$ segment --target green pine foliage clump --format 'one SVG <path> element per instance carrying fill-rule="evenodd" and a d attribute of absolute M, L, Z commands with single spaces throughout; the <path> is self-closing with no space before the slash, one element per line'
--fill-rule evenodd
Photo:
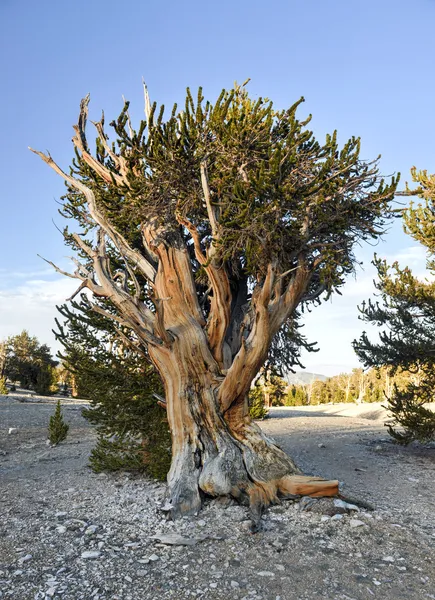
<path fill-rule="evenodd" d="M 259 385 L 254 385 L 251 389 L 249 393 L 248 398 L 249 410 L 251 418 L 257 420 L 261 420 L 265 419 L 268 415 L 268 411 L 265 405 L 266 400 L 265 395 L 263 388 Z"/>
<path fill-rule="evenodd" d="M 302 406 L 308 404 L 308 396 L 305 387 L 300 385 L 292 385 L 289 389 L 284 399 L 284 406 Z"/>
<path fill-rule="evenodd" d="M 10 392 L 9 391 L 6 385 L 6 380 L 4 377 L 0 377 L 0 395 L 6 395 Z"/>
<path fill-rule="evenodd" d="M 364 303 L 360 310 L 364 321 L 382 328 L 378 343 L 371 342 L 366 333 L 353 343 L 357 354 L 366 366 L 378 367 L 384 365 L 394 374 L 399 368 L 409 371 L 412 377 L 404 388 L 395 387 L 388 405 L 394 420 L 388 431 L 398 443 L 408 444 L 413 441 L 428 442 L 435 439 L 435 412 L 429 409 L 427 404 L 434 401 L 435 377 L 435 283 L 429 279 L 422 280 L 416 277 L 407 266 L 403 268 L 396 262 L 391 267 L 385 261 L 375 257 L 374 263 L 378 271 L 378 279 L 376 286 L 381 300 Z M 403 213 L 404 231 L 427 249 L 427 270 L 432 279 L 435 274 L 435 175 L 428 175 L 426 171 L 417 172 L 415 167 L 412 171 L 413 181 L 420 185 L 415 191 L 406 193 L 419 196 L 424 201 L 416 207 L 412 203 Z"/>
<path fill-rule="evenodd" d="M 69 426 L 64 420 L 61 407 L 60 400 L 58 400 L 55 411 L 54 415 L 50 417 L 48 431 L 48 438 L 52 446 L 55 446 L 66 439 L 69 430 Z"/>
<path fill-rule="evenodd" d="M 31 336 L 25 329 L 19 335 L 9 337 L 5 342 L 0 344 L 0 369 L 1 375 L 6 377 L 13 382 L 19 382 L 20 386 L 26 389 L 31 389 L 41 395 L 50 395 L 54 392 L 53 387 L 55 376 L 55 367 L 58 363 L 52 358 L 50 349 L 46 344 L 41 344 L 35 336 Z"/>
<path fill-rule="evenodd" d="M 120 339 L 115 336 L 112 321 L 92 310 L 87 297 L 83 296 L 81 302 L 73 302 L 71 308 L 65 305 L 58 309 L 67 321 L 62 325 L 58 322 L 58 336 L 64 347 L 62 355 L 63 364 L 70 370 L 74 384 L 75 395 L 89 400 L 91 408 L 83 410 L 83 415 L 96 428 L 98 435 L 97 443 L 90 456 L 90 465 L 95 472 L 123 470 L 143 472 L 157 479 L 164 480 L 169 469 L 171 453 L 171 443 L 165 408 L 157 404 L 163 393 L 160 378 L 140 353 L 125 347 Z"/>

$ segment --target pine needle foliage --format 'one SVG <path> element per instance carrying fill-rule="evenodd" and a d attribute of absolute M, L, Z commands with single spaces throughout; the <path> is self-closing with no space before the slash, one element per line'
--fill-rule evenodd
<path fill-rule="evenodd" d="M 248 396 L 249 410 L 251 418 L 257 420 L 261 420 L 265 419 L 268 415 L 268 410 L 265 405 L 265 400 L 266 400 L 264 391 L 262 387 L 258 385 L 254 385 L 251 389 Z"/>
<path fill-rule="evenodd" d="M 378 239 L 390 215 L 389 202 L 393 196 L 398 178 L 387 182 L 379 175 L 378 160 L 368 162 L 360 158 L 360 138 L 353 137 L 340 147 L 336 130 L 320 142 L 308 127 L 312 115 L 300 120 L 296 116 L 304 97 L 286 109 L 276 109 L 268 98 L 250 98 L 246 86 L 235 85 L 233 89 L 223 90 L 214 104 L 204 99 L 201 87 L 195 95 L 187 88 L 185 103 L 181 110 L 175 105 L 166 117 L 164 105 L 150 104 L 147 117 L 136 130 L 132 128 L 127 101 L 118 119 L 110 123 L 116 140 L 112 143 L 104 129 L 104 114 L 97 124 L 96 158 L 92 168 L 86 161 L 91 150 L 84 136 L 89 96 L 83 100 L 75 152 L 71 175 L 93 192 L 98 208 L 111 225 L 108 239 L 100 238 L 100 252 L 104 250 L 110 263 L 110 270 L 131 296 L 138 292 L 137 301 L 154 311 L 152 288 L 132 261 L 121 255 L 111 239 L 122 239 L 154 266 L 154 258 L 144 244 L 143 229 L 147 223 L 160 230 L 167 244 L 187 248 L 191 257 L 191 268 L 204 318 L 209 318 L 212 304 L 204 268 L 195 257 L 192 230 L 202 251 L 213 245 L 215 262 L 225 266 L 230 281 L 234 327 L 228 330 L 229 343 L 250 313 L 253 289 L 263 281 L 271 264 L 279 275 L 282 289 L 286 288 L 301 265 L 310 272 L 309 284 L 298 309 L 288 316 L 273 338 L 269 351 L 267 368 L 288 369 L 299 366 L 301 350 L 313 351 L 315 344 L 308 342 L 299 327 L 300 314 L 338 290 L 357 265 L 353 248 L 362 241 Z M 65 228 L 65 242 L 76 251 L 81 263 L 74 275 L 99 294 L 90 253 L 93 235 L 99 228 L 90 214 L 86 199 L 81 191 L 68 183 L 61 214 L 81 225 L 80 238 Z M 219 227 L 219 240 L 214 235 L 204 197 L 202 173 L 206 178 Z M 121 312 L 110 303 L 104 309 L 119 318 Z"/>
<path fill-rule="evenodd" d="M 112 321 L 94 312 L 87 297 L 83 296 L 80 302 L 73 301 L 71 306 L 64 305 L 57 308 L 65 319 L 62 325 L 58 320 L 57 336 L 65 348 L 61 355 L 64 364 L 73 375 L 77 395 L 90 401 L 91 408 L 83 410 L 83 415 L 98 431 L 97 443 L 90 456 L 90 465 L 95 472 L 124 470 L 144 472 L 157 479 L 164 479 L 170 466 L 171 443 L 165 411 L 156 401 L 163 393 L 159 377 L 140 353 L 134 352 L 125 346 L 115 335 Z"/>
<path fill-rule="evenodd" d="M 395 386 L 394 393 L 388 403 L 395 422 L 388 429 L 396 441 L 407 444 L 414 440 L 425 442 L 435 439 L 435 413 L 427 408 L 426 404 L 434 401 L 435 377 L 435 283 L 429 279 L 423 280 L 416 277 L 408 267 L 401 267 L 396 261 L 392 266 L 375 256 L 374 263 L 378 272 L 378 280 L 375 284 L 381 300 L 364 302 L 360 310 L 362 320 L 382 328 L 378 343 L 371 342 L 365 332 L 354 344 L 355 351 L 366 366 L 379 367 L 385 365 L 395 373 L 399 367 L 414 374 L 414 379 L 403 390 Z M 417 171 L 414 167 L 411 172 L 413 181 L 420 186 L 410 194 L 417 194 L 424 201 L 416 206 L 412 203 L 403 213 L 404 231 L 425 247 L 427 252 L 427 269 L 432 278 L 435 274 L 435 175 L 428 175 L 426 171 Z"/>
<path fill-rule="evenodd" d="M 48 438 L 52 446 L 55 446 L 66 439 L 69 430 L 69 426 L 64 420 L 61 407 L 60 400 L 58 400 L 56 406 L 54 414 L 50 417 L 48 431 Z"/>
<path fill-rule="evenodd" d="M 6 380 L 4 377 L 0 377 L 0 395 L 6 395 L 10 392 L 9 391 L 6 385 Z"/>

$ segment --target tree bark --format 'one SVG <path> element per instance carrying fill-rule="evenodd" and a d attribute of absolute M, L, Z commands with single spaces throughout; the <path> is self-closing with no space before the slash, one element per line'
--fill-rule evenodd
<path fill-rule="evenodd" d="M 338 482 L 303 476 L 294 462 L 265 435 L 249 416 L 246 387 L 248 380 L 241 385 L 237 368 L 233 373 L 222 370 L 219 358 L 212 351 L 207 329 L 194 290 L 194 284 L 190 269 L 186 268 L 188 259 L 185 248 L 170 247 L 160 241 L 152 248 L 159 255 L 159 265 L 153 289 L 162 302 L 156 304 L 161 312 L 160 319 L 169 343 L 149 347 L 149 354 L 164 383 L 168 419 L 172 437 L 172 462 L 168 478 L 168 498 L 171 516 L 175 518 L 183 515 L 196 514 L 200 509 L 203 495 L 215 496 L 229 496 L 250 505 L 254 529 L 258 524 L 263 508 L 279 498 L 300 495 L 328 496 L 338 494 Z M 255 357 L 255 364 L 263 359 L 258 352 Z"/>

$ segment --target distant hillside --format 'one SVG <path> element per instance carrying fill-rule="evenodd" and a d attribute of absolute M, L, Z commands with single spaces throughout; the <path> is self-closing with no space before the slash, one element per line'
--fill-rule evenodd
<path fill-rule="evenodd" d="M 304 385 L 309 384 L 316 380 L 325 381 L 329 378 L 324 375 L 320 374 L 312 373 L 304 371 L 298 371 L 294 373 L 288 373 L 284 376 L 285 382 L 286 380 L 289 384 Z"/>

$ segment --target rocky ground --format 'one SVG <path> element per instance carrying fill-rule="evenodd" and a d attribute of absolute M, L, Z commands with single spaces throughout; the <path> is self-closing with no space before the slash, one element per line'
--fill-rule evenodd
<path fill-rule="evenodd" d="M 174 522 L 166 521 L 159 509 L 164 500 L 164 485 L 127 475 L 94 475 L 85 464 L 95 436 L 81 416 L 81 404 L 67 403 L 63 410 L 71 428 L 67 441 L 55 449 L 45 446 L 46 427 L 54 402 L 24 403 L 10 397 L 0 397 L 0 598 L 22 600 L 62 599 L 67 600 L 129 600 L 201 598 L 215 600 L 311 600 L 318 597 L 334 600 L 385 599 L 435 599 L 435 515 L 434 448 L 417 445 L 402 449 L 388 441 L 379 412 L 345 414 L 337 408 L 293 409 L 272 409 L 270 418 L 261 424 L 297 461 L 306 472 L 340 479 L 344 495 L 369 502 L 375 510 L 355 510 L 322 500 L 293 502 L 272 507 L 264 517 L 262 532 L 250 535 L 246 508 L 210 501 L 197 517 Z"/>

